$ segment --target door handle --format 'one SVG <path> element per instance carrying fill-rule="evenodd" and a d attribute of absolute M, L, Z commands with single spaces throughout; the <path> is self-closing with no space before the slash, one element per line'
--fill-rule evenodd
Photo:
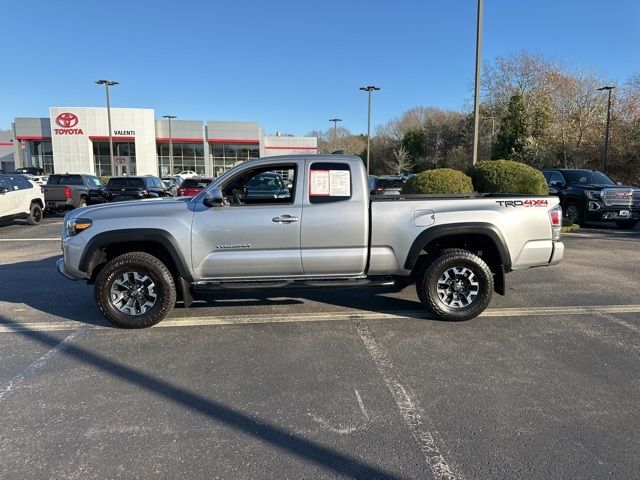
<path fill-rule="evenodd" d="M 291 223 L 296 222 L 300 219 L 298 217 L 289 215 L 283 215 L 276 217 L 272 218 L 272 221 L 276 223 Z"/>

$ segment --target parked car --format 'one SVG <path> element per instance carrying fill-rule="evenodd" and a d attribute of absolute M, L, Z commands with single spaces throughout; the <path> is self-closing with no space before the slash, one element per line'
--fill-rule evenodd
<path fill-rule="evenodd" d="M 565 250 L 560 238 L 561 216 L 558 198 L 546 196 L 487 194 L 469 195 L 393 197 L 369 197 L 365 167 L 359 156 L 317 154 L 281 156 L 243 162 L 216 179 L 205 191 L 190 199 L 151 200 L 93 207 L 68 213 L 62 231 L 64 257 L 57 261 L 57 270 L 68 279 L 82 279 L 94 284 L 94 297 L 101 312 L 110 322 L 126 328 L 148 327 L 167 317 L 179 297 L 188 308 L 199 289 L 268 287 L 297 284 L 324 288 L 360 285 L 373 286 L 395 281 L 402 285 L 416 283 L 418 297 L 436 319 L 463 320 L 478 316 L 489 304 L 493 293 L 506 294 L 506 272 L 559 263 Z M 291 192 L 287 198 L 261 197 L 261 201 L 245 202 L 249 185 L 282 178 L 274 172 L 290 171 Z"/>
<path fill-rule="evenodd" d="M 185 179 L 181 186 L 178 188 L 177 193 L 178 196 L 194 196 L 198 194 L 214 180 L 212 178 L 200 177 L 194 177 L 192 178 Z"/>
<path fill-rule="evenodd" d="M 177 175 L 184 179 L 190 178 L 198 176 L 198 174 L 194 171 L 189 170 L 186 170 L 179 172 Z"/>
<path fill-rule="evenodd" d="M 173 196 L 177 196 L 178 194 L 178 186 L 176 182 L 173 178 L 169 177 L 167 178 L 163 177 L 161 179 L 163 183 L 166 187 L 168 192 Z"/>
<path fill-rule="evenodd" d="M 112 177 L 108 182 L 104 190 L 105 199 L 109 202 L 113 202 L 151 198 L 168 197 L 173 196 L 169 190 L 159 178 L 154 176 L 138 176 L 136 177 Z"/>
<path fill-rule="evenodd" d="M 582 169 L 543 169 L 542 172 L 548 184 L 550 194 L 559 196 L 565 219 L 569 222 L 582 225 L 587 221 L 614 221 L 620 228 L 627 229 L 634 228 L 640 220 L 640 188 L 616 183 L 604 174 L 598 171 Z"/>
<path fill-rule="evenodd" d="M 49 176 L 47 183 L 43 188 L 45 197 L 46 211 L 62 211 L 94 204 L 105 202 L 103 186 L 99 178 L 93 175 L 81 174 L 53 174 Z"/>
<path fill-rule="evenodd" d="M 399 195 L 404 185 L 404 181 L 399 177 L 381 177 L 369 176 L 369 190 L 371 195 Z"/>
<path fill-rule="evenodd" d="M 263 172 L 258 175 L 256 175 L 247 181 L 241 177 L 237 180 L 241 183 L 232 185 L 231 188 L 236 199 L 244 204 L 259 203 L 268 199 L 274 199 L 281 202 L 290 200 L 291 196 L 292 185 L 287 185 L 279 174 L 275 172 Z"/>
<path fill-rule="evenodd" d="M 16 169 L 14 173 L 27 174 L 37 176 L 41 176 L 46 174 L 42 168 L 34 167 L 21 167 Z"/>
<path fill-rule="evenodd" d="M 46 185 L 47 182 L 49 177 L 48 175 L 43 175 L 45 176 L 30 176 L 30 180 L 31 180 L 38 185 L 42 186 Z"/>
<path fill-rule="evenodd" d="M 40 223 L 43 217 L 44 202 L 44 198 L 41 187 L 37 185 L 21 174 L 0 174 L 0 221 L 4 221 L 23 218 L 26 219 L 29 225 L 36 225 Z"/>

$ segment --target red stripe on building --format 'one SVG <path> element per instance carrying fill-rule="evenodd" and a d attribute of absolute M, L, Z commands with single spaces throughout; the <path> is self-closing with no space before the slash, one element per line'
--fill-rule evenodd
<path fill-rule="evenodd" d="M 13 146 L 13 143 L 11 142 L 0 142 L 0 146 Z"/>
<path fill-rule="evenodd" d="M 172 137 L 171 140 L 174 144 L 175 143 L 203 143 L 205 139 L 201 138 L 188 138 L 176 137 Z M 156 141 L 162 143 L 168 143 L 170 140 L 168 137 L 156 137 Z"/>
<path fill-rule="evenodd" d="M 309 147 L 289 146 L 266 146 L 263 148 L 268 149 L 272 149 L 291 150 L 317 150 L 317 147 Z"/>
<path fill-rule="evenodd" d="M 114 136 L 112 137 L 113 141 L 134 141 L 136 137 L 130 136 Z M 89 139 L 93 141 L 107 141 L 109 140 L 109 136 L 89 136 Z"/>
<path fill-rule="evenodd" d="M 210 143 L 242 143 L 259 144 L 259 140 L 257 139 L 233 139 L 217 138 L 215 139 L 208 139 L 207 141 Z"/>
<path fill-rule="evenodd" d="M 37 136 L 16 136 L 16 139 L 18 140 L 31 141 L 29 140 L 36 141 L 51 140 L 51 137 Z"/>

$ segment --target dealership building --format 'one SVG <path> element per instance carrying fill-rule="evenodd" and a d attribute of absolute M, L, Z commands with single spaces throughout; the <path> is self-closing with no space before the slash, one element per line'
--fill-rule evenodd
<path fill-rule="evenodd" d="M 207 121 L 156 119 L 154 109 L 130 108 L 111 108 L 111 128 L 115 173 L 112 169 L 109 147 L 109 133 L 107 109 L 90 107 L 51 107 L 49 118 L 16 118 L 10 131 L 0 132 L 0 158 L 3 170 L 29 166 L 42 168 L 47 173 L 87 173 L 103 176 L 126 174 L 131 175 L 167 175 L 189 169 L 201 175 L 217 176 L 237 164 L 252 158 L 295 153 L 317 154 L 317 138 L 285 135 L 266 135 L 257 122 Z M 173 147 L 173 159 L 169 152 L 170 142 Z"/>

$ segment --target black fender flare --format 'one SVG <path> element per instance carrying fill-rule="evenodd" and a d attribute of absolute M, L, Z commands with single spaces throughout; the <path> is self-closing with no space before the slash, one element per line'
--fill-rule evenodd
<path fill-rule="evenodd" d="M 159 244 L 167 251 L 175 265 L 180 276 L 190 284 L 193 280 L 189 265 L 181 253 L 177 240 L 168 232 L 162 229 L 146 228 L 133 228 L 131 229 L 121 229 L 108 231 L 97 234 L 90 239 L 87 243 L 82 254 L 79 264 L 79 270 L 90 275 L 92 271 L 96 266 L 95 253 L 104 248 L 114 244 L 119 244 L 131 242 L 138 242 L 142 241 Z"/>
<path fill-rule="evenodd" d="M 404 267 L 407 270 L 412 270 L 416 263 L 421 251 L 432 242 L 440 238 L 453 236 L 476 235 L 482 235 L 489 238 L 495 245 L 499 254 L 501 263 L 505 272 L 511 271 L 511 257 L 507 245 L 501 232 L 495 225 L 484 222 L 468 222 L 466 223 L 458 223 L 450 225 L 439 225 L 428 228 L 419 234 L 414 241 L 408 253 Z"/>

